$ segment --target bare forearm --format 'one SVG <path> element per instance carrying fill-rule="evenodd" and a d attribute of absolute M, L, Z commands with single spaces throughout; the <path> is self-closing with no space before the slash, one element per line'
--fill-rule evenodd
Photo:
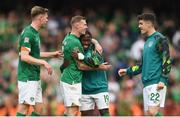
<path fill-rule="evenodd" d="M 97 44 L 99 44 L 97 40 L 96 39 L 92 39 L 92 43 L 96 45 Z"/>
<path fill-rule="evenodd" d="M 92 39 L 92 43 L 94 44 L 97 51 L 101 54 L 102 54 L 103 49 L 102 48 L 98 41 L 96 39 Z"/>
<path fill-rule="evenodd" d="M 40 57 L 45 58 L 53 57 L 55 54 L 54 52 L 40 52 Z"/>
<path fill-rule="evenodd" d="M 82 70 L 86 71 L 97 70 L 107 71 L 108 70 L 111 68 L 111 65 L 106 64 L 102 64 L 97 67 L 91 67 L 83 63 L 79 63 L 78 66 L 79 69 Z"/>
<path fill-rule="evenodd" d="M 96 68 L 93 68 L 85 64 L 79 62 L 78 65 L 78 69 L 86 71 L 92 70 L 96 70 Z"/>
<path fill-rule="evenodd" d="M 23 56 L 22 54 L 21 59 L 21 60 L 30 64 L 39 65 L 43 65 L 44 64 L 44 60 L 35 58 L 29 55 L 25 55 Z"/>

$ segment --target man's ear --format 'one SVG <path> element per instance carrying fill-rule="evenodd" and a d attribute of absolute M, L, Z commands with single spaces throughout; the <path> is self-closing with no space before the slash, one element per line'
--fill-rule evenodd
<path fill-rule="evenodd" d="M 40 20 L 42 20 L 43 16 L 44 15 L 39 15 L 37 18 Z"/>
<path fill-rule="evenodd" d="M 79 25 L 79 22 L 75 23 L 74 22 L 73 27 L 75 27 L 77 29 Z"/>
<path fill-rule="evenodd" d="M 149 26 L 151 27 L 155 25 L 152 24 L 152 22 L 148 21 L 144 22 Z"/>

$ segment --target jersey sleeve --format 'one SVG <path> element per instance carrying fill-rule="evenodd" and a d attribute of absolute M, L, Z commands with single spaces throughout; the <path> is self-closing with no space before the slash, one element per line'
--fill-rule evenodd
<path fill-rule="evenodd" d="M 72 46 L 70 48 L 71 50 L 69 51 L 74 52 L 72 51 L 84 53 L 83 48 L 80 42 L 81 41 L 75 40 L 74 42 L 73 40 L 70 46 Z"/>
<path fill-rule="evenodd" d="M 31 51 L 32 40 L 33 38 L 31 34 L 24 34 L 21 40 L 21 49 L 22 47 L 27 49 L 27 50 Z"/>
<path fill-rule="evenodd" d="M 158 37 L 157 40 L 156 48 L 158 53 L 159 53 L 160 56 L 162 60 L 162 77 L 163 75 L 162 79 L 159 80 L 162 81 L 167 79 L 163 79 L 168 77 L 166 76 L 170 73 L 172 61 L 170 57 L 169 48 L 169 43 L 167 38 L 165 37 Z"/>
<path fill-rule="evenodd" d="M 98 58 L 97 54 L 92 52 L 93 51 L 89 51 L 85 56 L 84 61 L 84 63 L 91 67 L 98 67 L 101 63 L 101 62 Z"/>
<path fill-rule="evenodd" d="M 137 75 L 140 74 L 142 72 L 142 63 L 143 63 L 142 61 L 143 61 L 143 59 L 141 60 L 141 63 L 139 63 L 139 64 L 135 65 L 128 68 L 127 68 L 127 73 L 128 75 L 132 76 L 132 75 Z M 142 57 L 143 58 L 143 57 Z"/>

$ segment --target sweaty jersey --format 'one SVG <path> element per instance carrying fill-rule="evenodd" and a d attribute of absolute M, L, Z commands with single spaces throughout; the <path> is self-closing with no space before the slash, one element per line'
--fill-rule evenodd
<path fill-rule="evenodd" d="M 107 79 L 106 72 L 101 70 L 93 70 L 91 71 L 83 71 L 82 88 L 82 94 L 95 94 L 103 92 L 108 92 L 108 83 Z M 85 57 L 84 62 L 88 65 L 93 67 L 94 66 L 100 65 L 100 64 L 104 62 L 103 58 L 98 52 L 94 53 L 94 46 L 92 45 L 86 50 L 85 51 Z"/>
<path fill-rule="evenodd" d="M 135 75 L 141 73 L 142 71 L 142 81 L 144 85 L 144 87 L 149 85 L 156 84 L 160 82 L 163 82 L 166 86 L 168 81 L 168 76 L 167 76 L 170 71 L 171 67 L 171 63 L 169 51 L 168 41 L 161 33 L 157 32 L 156 32 L 154 33 L 148 37 L 145 43 L 143 51 L 142 63 L 139 65 L 134 66 L 127 69 L 127 74 L 131 75 Z"/>
<path fill-rule="evenodd" d="M 35 58 L 39 59 L 40 57 L 40 40 L 39 33 L 31 26 L 27 26 L 22 32 L 19 39 L 19 46 L 18 48 L 19 52 L 19 56 L 18 73 L 18 80 L 21 81 L 28 81 L 26 80 L 32 81 L 36 81 L 40 80 L 40 67 L 39 65 L 35 65 L 27 63 L 28 62 L 21 61 L 21 47 L 24 47 L 29 50 L 29 55 Z"/>
<path fill-rule="evenodd" d="M 78 69 L 78 68 L 77 64 L 75 60 L 71 55 L 73 51 L 77 51 L 83 53 L 83 48 L 79 39 L 79 38 L 72 34 L 68 34 L 63 41 L 63 45 L 62 48 L 64 55 L 64 61 L 68 61 L 69 63 L 69 65 L 64 69 L 62 74 L 60 78 L 60 80 L 64 82 L 69 84 L 73 84 L 80 83 L 82 80 L 82 71 Z"/>

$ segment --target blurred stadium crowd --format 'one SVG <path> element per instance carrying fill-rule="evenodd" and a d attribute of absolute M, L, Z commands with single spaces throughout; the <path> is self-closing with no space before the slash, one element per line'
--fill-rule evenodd
<path fill-rule="evenodd" d="M 89 29 L 92 33 L 93 37 L 99 41 L 103 48 L 105 60 L 111 63 L 114 68 L 108 73 L 110 100 L 110 111 L 111 115 L 123 116 L 128 115 L 130 116 L 135 115 L 143 115 L 142 85 L 140 75 L 133 77 L 125 76 L 124 78 L 120 78 L 117 73 L 117 70 L 134 64 L 140 61 L 144 42 L 143 37 L 140 35 L 137 27 L 136 14 L 131 13 L 127 15 L 120 9 L 116 9 L 111 15 L 107 15 L 105 11 L 100 13 L 95 10 L 97 9 L 88 9 L 84 11 L 78 9 L 74 11 L 73 15 L 77 14 L 84 15 L 87 19 Z M 18 37 L 24 27 L 30 24 L 30 16 L 24 13 L 20 13 L 15 10 L 12 10 L 5 13 L 0 12 L 0 116 L 10 115 L 11 116 L 15 116 L 18 102 L 17 81 L 18 51 Z M 176 19 L 169 17 L 165 14 L 158 17 L 159 31 L 168 37 L 170 42 L 170 52 L 173 60 L 173 64 L 169 79 L 169 83 L 166 103 L 164 111 L 164 115 L 180 115 L 180 41 L 180 27 Z M 42 69 L 41 74 L 44 104 L 44 115 L 63 115 L 64 109 L 61 94 L 57 88 L 60 74 L 59 66 L 62 64 L 62 60 L 54 59 L 48 59 L 48 62 L 54 67 L 54 72 L 52 76 L 47 75 L 46 70 Z M 41 39 L 41 51 L 51 51 L 61 49 L 61 43 L 65 35 L 70 31 L 69 22 L 71 15 L 66 15 L 56 12 L 57 13 L 50 12 L 49 21 L 46 28 L 44 28 L 40 31 Z M 142 12 L 152 12 L 152 9 L 144 8 Z"/>

